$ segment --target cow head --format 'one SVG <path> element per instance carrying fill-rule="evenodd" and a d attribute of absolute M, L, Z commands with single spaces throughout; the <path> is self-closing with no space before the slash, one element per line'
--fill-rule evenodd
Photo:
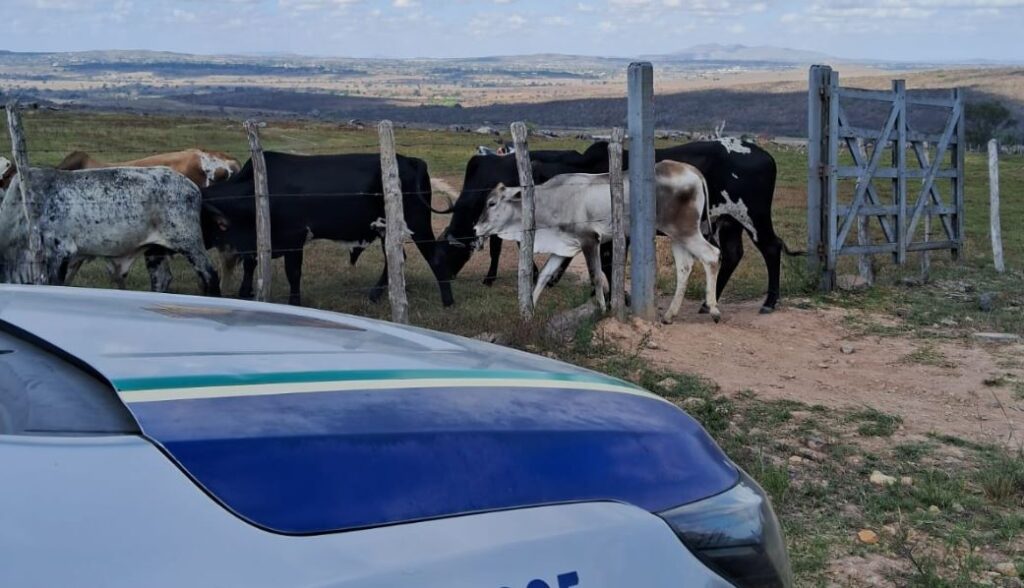
<path fill-rule="evenodd" d="M 230 221 L 225 214 L 216 207 L 208 202 L 204 202 L 201 211 L 201 221 L 204 243 L 207 248 L 216 248 L 220 250 L 225 250 L 230 248 L 231 244 L 227 241 L 226 234 L 231 226 Z"/>
<path fill-rule="evenodd" d="M 518 187 L 508 187 L 500 183 L 497 187 L 489 194 L 483 211 L 474 227 L 476 234 L 480 236 L 497 235 L 510 238 L 514 237 L 517 228 L 521 231 L 522 215 L 522 189 Z"/>

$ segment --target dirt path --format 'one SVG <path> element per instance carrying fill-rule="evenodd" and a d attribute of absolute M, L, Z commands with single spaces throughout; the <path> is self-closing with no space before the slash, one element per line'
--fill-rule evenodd
<path fill-rule="evenodd" d="M 993 347 L 951 342 L 929 342 L 903 337 L 858 335 L 843 319 L 849 312 L 836 309 L 803 310 L 788 307 L 768 316 L 758 315 L 759 302 L 723 305 L 724 321 L 716 326 L 708 317 L 694 314 L 691 300 L 674 325 L 654 327 L 644 356 L 667 369 L 699 374 L 717 383 L 726 395 L 748 390 L 765 399 L 787 399 L 832 407 L 869 407 L 902 417 L 904 423 L 897 436 L 921 435 L 930 431 L 974 440 L 1020 446 L 1024 440 L 1024 401 L 1015 390 L 1013 382 L 1024 382 L 1024 345 Z M 604 321 L 599 333 L 623 347 L 636 348 L 648 327 Z M 991 380 L 1001 377 L 1009 385 L 995 386 Z"/>

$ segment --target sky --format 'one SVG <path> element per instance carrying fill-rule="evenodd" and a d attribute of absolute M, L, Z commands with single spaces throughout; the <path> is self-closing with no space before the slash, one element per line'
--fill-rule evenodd
<path fill-rule="evenodd" d="M 1024 0 L 574 0 L 0 0 L 7 8 L 1 49 L 20 51 L 60 51 L 106 49 L 145 49 L 210 54 L 293 53 L 322 56 L 363 57 L 466 57 L 550 52 L 621 57 L 667 53 L 704 43 L 764 45 L 819 51 L 836 57 L 920 61 L 963 61 L 977 59 L 1024 62 Z"/>

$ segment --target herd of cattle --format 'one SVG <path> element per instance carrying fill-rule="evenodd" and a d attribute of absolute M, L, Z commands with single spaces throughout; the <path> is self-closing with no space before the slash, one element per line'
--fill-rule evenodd
<path fill-rule="evenodd" d="M 166 257 L 180 253 L 195 270 L 204 294 L 220 295 L 220 279 L 206 251 L 218 249 L 225 269 L 242 262 L 243 272 L 239 297 L 252 297 L 257 248 L 253 167 L 222 153 L 193 149 L 126 162 L 102 163 L 79 151 L 71 154 L 55 168 L 30 168 L 25 180 L 39 202 L 46 276 L 50 283 L 68 284 L 84 261 L 104 259 L 119 288 L 138 255 L 144 255 L 153 290 L 166 291 L 171 281 Z M 671 239 L 677 274 L 676 294 L 664 318 L 669 322 L 677 313 L 694 259 L 704 264 L 708 285 L 703 310 L 718 319 L 717 301 L 743 254 L 743 233 L 747 233 L 763 256 L 768 270 L 768 293 L 761 312 L 772 312 L 779 299 L 781 253 L 792 254 L 773 229 L 771 211 L 776 175 L 774 158 L 757 145 L 732 138 L 697 142 L 656 151 L 657 231 Z M 283 257 L 292 304 L 300 304 L 303 246 L 312 239 L 327 239 L 347 245 L 353 265 L 362 251 L 383 235 L 385 223 L 379 155 L 371 154 L 302 156 L 265 152 L 270 198 L 272 256 Z M 519 175 L 513 155 L 480 152 L 468 161 L 461 194 L 445 211 L 432 208 L 431 182 L 426 163 L 418 158 L 398 156 L 405 220 L 415 244 L 436 277 L 445 307 L 454 304 L 451 284 L 475 250 L 489 238 L 491 259 L 485 285 L 495 281 L 502 240 L 520 240 L 522 233 Z M 607 293 L 611 235 L 607 143 L 597 142 L 584 151 L 552 150 L 531 152 L 532 171 L 537 188 L 535 252 L 552 254 L 539 276 L 534 301 L 546 285 L 557 280 L 575 254 L 584 253 L 596 292 Z M 0 280 L 23 281 L 29 234 L 19 183 L 22 176 L 7 159 L 0 158 Z M 452 215 L 448 227 L 435 239 L 431 213 Z M 381 298 L 388 280 L 386 266 L 369 296 L 373 301 Z"/>

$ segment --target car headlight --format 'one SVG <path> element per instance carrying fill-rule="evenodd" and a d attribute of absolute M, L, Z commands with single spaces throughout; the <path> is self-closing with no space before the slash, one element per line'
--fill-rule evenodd
<path fill-rule="evenodd" d="M 742 588 L 790 588 L 793 584 L 791 570 L 780 526 L 767 496 L 757 483 L 740 469 L 740 480 L 736 486 L 716 496 L 659 513 L 669 524 L 686 547 L 702 562 L 725 579 Z"/>

